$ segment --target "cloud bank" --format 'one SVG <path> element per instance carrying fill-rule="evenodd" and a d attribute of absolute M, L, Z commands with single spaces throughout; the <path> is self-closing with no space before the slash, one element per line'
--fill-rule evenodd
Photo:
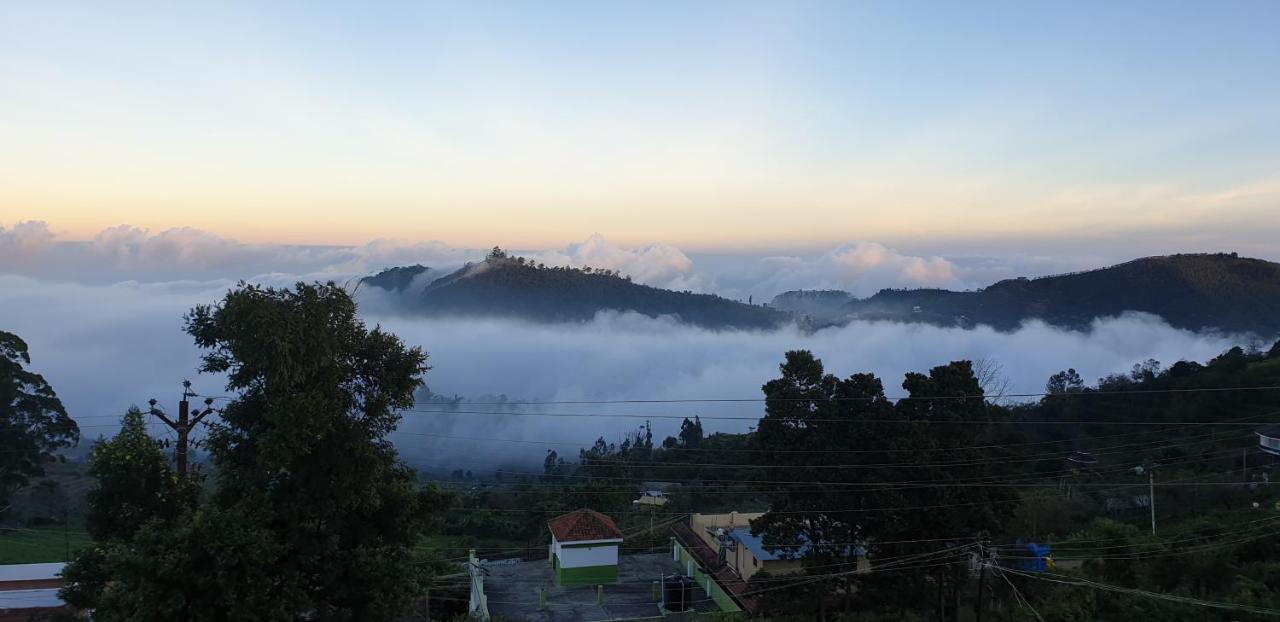
<path fill-rule="evenodd" d="M 1064 331 L 1034 321 L 1011 333 L 865 321 L 809 334 L 791 327 L 769 332 L 708 331 L 629 313 L 603 313 L 587 323 L 543 325 L 501 320 L 417 319 L 376 313 L 377 305 L 361 303 L 368 322 L 380 324 L 430 353 L 433 369 L 426 378 L 431 391 L 486 403 L 504 395 L 511 400 L 595 400 L 760 397 L 760 385 L 774 376 L 785 351 L 802 347 L 814 351 L 834 374 L 875 371 L 891 394 L 899 394 L 902 374 L 959 359 L 991 358 L 1002 364 L 1015 392 L 1037 392 L 1051 373 L 1073 366 L 1088 379 L 1128 370 L 1133 363 L 1154 357 L 1167 365 L 1181 359 L 1207 360 L 1243 339 L 1179 331 L 1150 316 L 1134 315 L 1097 320 L 1087 332 Z M 222 394 L 221 378 L 196 375 L 199 353 L 181 329 L 183 314 L 195 304 L 217 301 L 233 281 L 224 279 L 142 283 L 84 284 L 46 281 L 5 275 L 0 278 L 0 329 L 17 333 L 30 343 L 34 369 L 46 376 L 90 438 L 114 432 L 117 417 L 128 407 L 154 397 L 174 409 L 182 378 L 191 378 L 201 393 Z M 537 463 L 548 448 L 576 456 L 576 447 L 602 436 L 615 441 L 643 422 L 642 418 L 581 418 L 409 413 L 394 439 L 410 461 L 422 467 L 484 469 L 503 464 L 524 468 Z M 683 415 L 759 417 L 759 403 L 546 406 L 546 412 L 620 414 L 652 417 L 659 438 L 674 433 Z M 742 431 L 753 423 L 749 420 L 707 420 L 709 430 Z M 287 284 L 299 275 L 276 275 L 270 283 Z M 500 407 L 462 405 L 463 410 L 494 411 Z"/>
<path fill-rule="evenodd" d="M 308 279 L 350 280 L 393 266 L 420 264 L 432 267 L 436 277 L 483 258 L 489 249 L 458 248 L 439 241 L 404 241 L 381 239 L 351 247 L 249 244 L 188 227 L 154 231 L 126 225 L 104 229 L 89 240 L 62 240 L 46 222 L 26 221 L 7 227 L 0 225 L 0 273 L 47 280 L 92 284 L 127 281 L 162 282 L 177 280 L 270 280 L 290 275 Z M 1115 259 L 1091 256 L 1056 256 L 954 257 L 908 253 L 871 241 L 852 242 L 818 254 L 698 256 L 659 241 L 635 247 L 616 244 L 599 233 L 559 249 L 519 249 L 511 251 L 547 265 L 602 268 L 628 275 L 636 282 L 662 288 L 719 294 L 730 298 L 763 302 L 784 291 L 796 289 L 843 289 L 864 297 L 884 288 L 943 287 L 957 289 L 978 288 L 1004 278 L 1071 271 L 1114 263 Z"/>

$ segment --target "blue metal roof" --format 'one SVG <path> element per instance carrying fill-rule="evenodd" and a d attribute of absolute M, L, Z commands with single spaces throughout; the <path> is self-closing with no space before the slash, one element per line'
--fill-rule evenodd
<path fill-rule="evenodd" d="M 737 527 L 730 532 L 729 536 L 747 548 L 755 558 L 761 561 L 770 561 L 782 559 L 797 559 L 803 557 L 809 548 L 807 540 L 803 540 L 799 546 L 789 546 L 776 549 L 772 552 L 765 548 L 761 537 L 753 535 L 749 527 Z"/>

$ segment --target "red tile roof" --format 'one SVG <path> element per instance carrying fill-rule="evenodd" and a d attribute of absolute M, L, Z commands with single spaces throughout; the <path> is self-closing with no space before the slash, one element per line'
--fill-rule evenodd
<path fill-rule="evenodd" d="M 622 539 L 622 533 L 613 520 L 604 514 L 588 509 L 580 509 L 552 519 L 546 524 L 556 539 L 561 542 L 566 542 L 613 539 Z"/>

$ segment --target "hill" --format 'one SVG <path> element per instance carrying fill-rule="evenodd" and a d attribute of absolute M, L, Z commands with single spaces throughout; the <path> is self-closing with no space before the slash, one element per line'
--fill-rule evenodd
<path fill-rule="evenodd" d="M 426 315 L 510 317 L 543 322 L 589 321 L 601 310 L 633 311 L 650 317 L 674 316 L 684 323 L 711 329 L 766 329 L 776 327 L 792 319 L 792 315 L 762 306 L 750 305 L 713 295 L 673 291 L 637 284 L 613 271 L 543 266 L 501 254 L 470 265 L 433 281 L 419 292 L 404 291 L 404 301 L 409 311 Z M 405 279 L 402 274 L 390 275 L 384 272 L 363 282 L 386 289 L 412 281 L 416 274 Z"/>
<path fill-rule="evenodd" d="M 633 311 L 651 317 L 670 315 L 692 325 L 716 329 L 769 329 L 793 320 L 810 329 L 862 319 L 919 322 L 948 326 L 986 325 L 1008 331 L 1033 318 L 1066 328 L 1085 329 L 1095 319 L 1135 311 L 1158 315 L 1174 327 L 1198 331 L 1252 332 L 1267 338 L 1280 334 L 1280 264 L 1228 254 L 1190 254 L 1143 258 L 1101 269 L 1047 277 L 1006 279 L 976 291 L 886 289 L 862 300 L 840 290 L 792 291 L 778 295 L 769 306 L 750 305 L 709 294 L 673 291 L 637 284 L 613 271 L 544 266 L 499 254 L 418 286 L 434 275 L 424 266 L 395 267 L 361 281 L 365 284 L 400 293 L 408 311 L 421 314 L 512 317 L 541 322 L 587 321 L 601 310 Z"/>
<path fill-rule="evenodd" d="M 410 266 L 388 268 L 374 275 L 362 278 L 361 283 L 394 292 L 404 292 L 419 275 L 430 272 L 430 268 L 418 264 Z"/>
<path fill-rule="evenodd" d="M 850 293 L 840 290 L 791 290 L 775 296 L 769 306 L 777 309 L 811 316 L 818 318 L 827 318 L 844 315 L 844 307 L 855 298 Z"/>
<path fill-rule="evenodd" d="M 1253 332 L 1265 336 L 1280 334 L 1280 264 L 1257 259 L 1242 258 L 1232 254 L 1176 255 L 1144 258 L 1096 270 L 1030 279 L 1020 278 L 1001 281 L 979 291 L 961 292 L 933 289 L 911 290 L 884 290 L 868 298 L 851 300 L 840 310 L 846 319 L 886 319 L 966 326 L 984 324 L 1003 330 L 1013 329 L 1027 319 L 1038 318 L 1051 324 L 1072 328 L 1086 328 L 1095 318 L 1118 315 L 1130 310 L 1158 315 L 1172 326 L 1192 330 L 1219 330 L 1231 332 Z"/>

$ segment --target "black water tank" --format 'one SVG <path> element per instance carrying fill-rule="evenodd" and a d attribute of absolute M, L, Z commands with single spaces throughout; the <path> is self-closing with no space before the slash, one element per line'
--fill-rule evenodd
<path fill-rule="evenodd" d="M 677 574 L 663 577 L 663 588 L 665 607 L 668 611 L 681 612 L 692 609 L 694 582 L 692 578 Z"/>

